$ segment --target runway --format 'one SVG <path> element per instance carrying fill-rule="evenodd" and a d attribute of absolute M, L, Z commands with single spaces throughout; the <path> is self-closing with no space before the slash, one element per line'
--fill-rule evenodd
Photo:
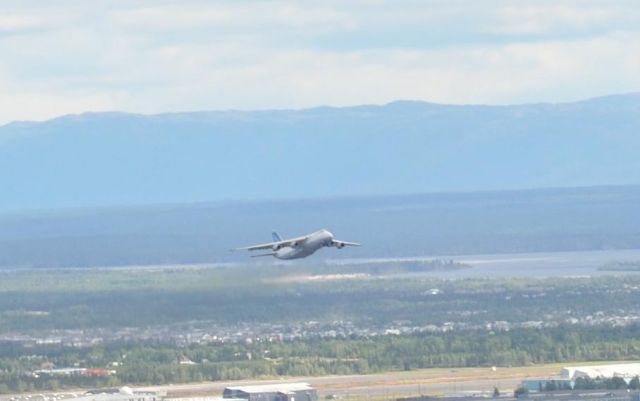
<path fill-rule="evenodd" d="M 495 386 L 502 392 L 512 392 L 525 377 L 547 377 L 557 375 L 560 371 L 560 365 L 545 365 L 541 366 L 510 368 L 498 368 L 494 371 L 490 368 L 436 369 L 402 372 L 396 372 L 362 375 L 307 377 L 284 378 L 279 380 L 250 380 L 194 383 L 173 385 L 140 387 L 136 389 L 162 392 L 172 397 L 221 396 L 223 389 L 229 386 L 299 382 L 306 382 L 318 389 L 320 398 L 391 399 L 415 395 L 478 394 L 492 392 Z"/>

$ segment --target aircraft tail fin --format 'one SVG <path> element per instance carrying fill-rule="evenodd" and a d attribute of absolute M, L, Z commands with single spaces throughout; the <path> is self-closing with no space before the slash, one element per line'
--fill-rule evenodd
<path fill-rule="evenodd" d="M 280 235 L 275 231 L 272 232 L 272 237 L 274 242 L 278 242 L 282 241 L 282 239 Z"/>

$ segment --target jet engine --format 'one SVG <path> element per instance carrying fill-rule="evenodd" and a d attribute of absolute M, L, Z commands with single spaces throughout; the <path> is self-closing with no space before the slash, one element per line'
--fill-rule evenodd
<path fill-rule="evenodd" d="M 275 256 L 280 259 L 289 259 L 291 255 L 292 255 L 294 251 L 292 247 L 285 246 L 276 251 L 276 255 Z"/>

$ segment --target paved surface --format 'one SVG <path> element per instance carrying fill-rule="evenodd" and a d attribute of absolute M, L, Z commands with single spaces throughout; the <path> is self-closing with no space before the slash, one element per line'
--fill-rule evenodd
<path fill-rule="evenodd" d="M 321 399 L 330 396 L 346 398 L 373 399 L 377 400 L 424 394 L 428 395 L 461 394 L 469 395 L 484 392 L 492 392 L 494 387 L 498 387 L 503 393 L 511 393 L 525 377 L 548 377 L 559 373 L 561 365 L 547 365 L 543 366 L 518 368 L 499 368 L 495 370 L 489 368 L 433 369 L 404 372 L 395 372 L 365 375 L 328 376 L 314 377 L 299 377 L 276 380 L 251 380 L 208 382 L 157 386 L 135 387 L 134 390 L 158 391 L 173 397 L 200 397 L 204 396 L 219 397 L 227 386 L 283 383 L 304 381 L 317 388 Z M 48 393 L 22 394 L 18 396 L 6 395 L 0 396 L 0 401 L 56 401 L 52 392 Z M 55 393 L 60 401 L 62 394 L 72 394 L 71 390 L 63 393 Z M 72 392 L 80 395 L 85 391 L 80 389 Z"/>
<path fill-rule="evenodd" d="M 140 389 L 166 392 L 169 396 L 220 396 L 224 388 L 228 386 L 281 383 L 301 381 L 307 382 L 318 389 L 321 398 L 332 394 L 342 398 L 388 398 L 424 394 L 432 395 L 488 392 L 492 392 L 495 386 L 504 392 L 511 392 L 525 377 L 546 377 L 559 373 L 560 366 L 543 366 L 541 367 L 513 368 L 499 368 L 495 371 L 489 368 L 457 369 L 434 369 L 417 371 L 364 375 L 308 377 L 289 378 L 280 380 L 251 380 L 197 383 L 163 386 L 144 387 Z"/>

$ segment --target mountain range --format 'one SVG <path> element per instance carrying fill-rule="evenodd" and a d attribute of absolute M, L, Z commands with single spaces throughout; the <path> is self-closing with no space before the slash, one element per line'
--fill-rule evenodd
<path fill-rule="evenodd" d="M 0 127 L 0 213 L 32 210 L 240 200 L 313 198 L 533 188 L 640 184 L 640 93 L 609 96 L 571 103 L 500 106 L 436 104 L 416 101 L 400 101 L 388 104 L 350 107 L 323 107 L 301 110 L 223 111 L 143 115 L 112 112 L 71 115 L 41 122 L 15 122 Z"/>

